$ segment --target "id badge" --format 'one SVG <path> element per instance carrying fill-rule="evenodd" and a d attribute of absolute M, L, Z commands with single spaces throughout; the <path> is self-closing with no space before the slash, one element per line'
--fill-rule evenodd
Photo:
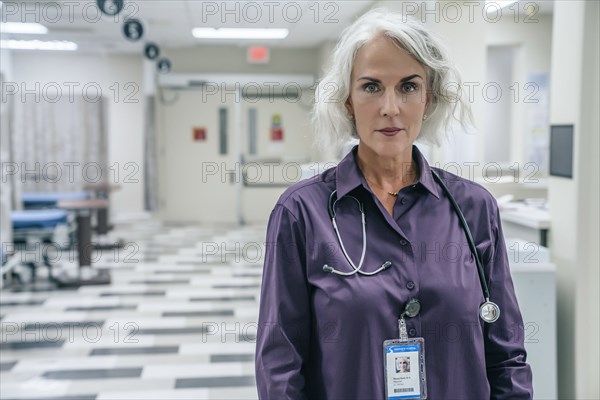
<path fill-rule="evenodd" d="M 397 339 L 384 341 L 384 365 L 386 396 L 386 400 L 407 399 L 427 399 L 425 368 L 424 338 L 413 338 L 406 341 L 402 341 Z"/>

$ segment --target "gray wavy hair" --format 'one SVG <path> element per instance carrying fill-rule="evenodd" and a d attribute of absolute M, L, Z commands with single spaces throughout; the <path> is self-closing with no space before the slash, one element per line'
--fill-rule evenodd
<path fill-rule="evenodd" d="M 316 87 L 314 104 L 311 116 L 311 121 L 317 144 L 321 147 L 339 146 L 352 138 L 358 138 L 354 121 L 350 119 L 345 104 L 350 94 L 350 82 L 352 69 L 357 52 L 366 43 L 377 35 L 382 33 L 391 38 L 400 46 L 409 52 L 425 69 L 427 76 L 427 82 L 430 98 L 426 112 L 428 117 L 423 123 L 422 128 L 417 140 L 429 144 L 439 145 L 442 132 L 446 133 L 455 119 L 464 129 L 473 121 L 470 106 L 461 93 L 462 82 L 459 72 L 450 60 L 444 45 L 418 22 L 400 13 L 390 11 L 384 8 L 376 8 L 366 13 L 343 31 L 341 37 L 334 50 L 330 66 Z"/>

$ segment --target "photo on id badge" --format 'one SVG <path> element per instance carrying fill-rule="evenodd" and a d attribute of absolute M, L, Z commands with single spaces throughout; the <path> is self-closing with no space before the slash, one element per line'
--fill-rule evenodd
<path fill-rule="evenodd" d="M 398 357 L 397 356 L 395 366 L 396 364 L 396 373 L 406 373 L 410 372 L 410 358 L 408 357 Z"/>

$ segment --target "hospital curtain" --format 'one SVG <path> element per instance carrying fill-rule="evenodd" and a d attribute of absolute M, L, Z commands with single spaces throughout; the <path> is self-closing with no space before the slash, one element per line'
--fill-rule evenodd
<path fill-rule="evenodd" d="M 19 101 L 15 101 L 11 130 L 12 160 L 18 171 L 18 181 L 21 191 L 33 192 L 54 191 L 81 191 L 84 185 L 90 183 L 101 183 L 109 181 L 107 134 L 106 129 L 104 103 L 102 98 L 92 101 L 82 96 L 64 96 L 57 102 L 41 101 L 33 96 L 27 96 Z"/>

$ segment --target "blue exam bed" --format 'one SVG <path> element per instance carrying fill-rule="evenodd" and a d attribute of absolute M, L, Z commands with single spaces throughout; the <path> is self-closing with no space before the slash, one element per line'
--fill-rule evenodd
<path fill-rule="evenodd" d="M 21 194 L 21 196 L 23 205 L 25 209 L 54 208 L 59 201 L 66 200 L 70 201 L 79 200 L 85 200 L 89 198 L 90 194 L 86 192 L 25 192 Z"/>

